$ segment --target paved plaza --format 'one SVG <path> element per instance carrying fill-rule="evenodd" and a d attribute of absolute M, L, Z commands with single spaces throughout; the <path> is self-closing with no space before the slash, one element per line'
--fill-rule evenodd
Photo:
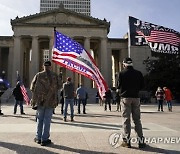
<path fill-rule="evenodd" d="M 35 115 L 35 111 L 29 106 L 24 105 L 24 110 L 27 115 L 19 115 L 19 107 L 16 115 L 13 114 L 13 103 L 8 104 L 3 104 L 2 108 L 4 115 L 0 117 L 0 154 L 36 154 L 81 153 L 97 154 L 104 153 L 127 153 L 133 153 L 137 154 L 146 153 L 180 153 L 180 103 L 173 106 L 173 112 L 168 112 L 166 106 L 164 106 L 164 112 L 157 112 L 157 104 L 147 104 L 141 105 L 141 116 L 143 127 L 143 131 L 149 145 L 144 149 L 138 149 L 138 145 L 136 142 L 135 133 L 132 129 L 132 147 L 131 149 L 120 147 L 121 139 L 121 128 L 122 130 L 121 121 L 121 112 L 116 112 L 116 107 L 114 104 L 111 111 L 104 111 L 103 107 L 96 104 L 87 104 L 87 114 L 77 114 L 77 108 L 75 105 L 75 122 L 70 122 L 69 116 L 66 123 L 63 121 L 63 117 L 60 113 L 60 105 L 56 109 L 56 114 L 53 116 L 51 128 L 51 135 L 50 137 L 53 143 L 50 145 L 45 147 L 38 144 L 33 141 L 35 134 L 36 128 Z M 133 122 L 132 127 L 134 128 Z"/>

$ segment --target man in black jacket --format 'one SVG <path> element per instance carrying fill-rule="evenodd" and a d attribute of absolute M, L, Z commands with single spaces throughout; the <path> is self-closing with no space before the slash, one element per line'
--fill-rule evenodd
<path fill-rule="evenodd" d="M 144 139 L 143 135 L 141 122 L 140 117 L 140 106 L 139 91 L 143 88 L 144 84 L 144 80 L 143 76 L 141 72 L 134 69 L 133 66 L 132 59 L 130 58 L 125 58 L 123 61 L 123 65 L 124 69 L 123 71 L 119 73 L 119 78 L 118 82 L 117 89 L 119 89 L 120 94 L 121 98 L 122 112 L 123 122 L 122 127 L 123 125 L 123 141 L 121 145 L 121 146 L 130 148 L 131 146 L 130 138 L 131 128 L 131 122 L 130 117 L 132 112 L 132 116 L 135 126 L 135 130 L 137 134 L 139 143 L 139 148 L 143 148 L 147 145 L 144 143 Z"/>
<path fill-rule="evenodd" d="M 21 91 L 20 84 L 20 82 L 18 81 L 15 88 L 14 87 L 13 94 L 14 96 L 16 101 L 14 107 L 14 114 L 16 114 L 17 110 L 17 106 L 19 103 L 20 107 L 20 110 L 21 114 L 25 114 L 23 108 L 23 99 L 24 101 L 23 95 Z"/>

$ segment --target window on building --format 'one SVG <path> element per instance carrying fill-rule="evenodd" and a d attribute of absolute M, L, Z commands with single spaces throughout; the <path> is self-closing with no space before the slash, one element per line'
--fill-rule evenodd
<path fill-rule="evenodd" d="M 48 49 L 44 49 L 43 52 L 43 58 L 44 62 L 47 61 L 49 61 L 49 50 Z"/>

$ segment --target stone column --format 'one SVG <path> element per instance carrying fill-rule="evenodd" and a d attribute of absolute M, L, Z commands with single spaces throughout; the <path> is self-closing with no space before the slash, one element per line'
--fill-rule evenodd
<path fill-rule="evenodd" d="M 52 61 L 52 57 L 53 51 L 52 52 L 53 44 L 54 42 L 53 37 L 50 36 L 49 39 L 49 60 Z M 53 63 L 52 64 L 52 70 L 57 73 L 57 64 Z"/>
<path fill-rule="evenodd" d="M 111 49 L 107 49 L 107 64 L 108 62 L 107 66 L 107 70 L 106 70 L 108 74 L 107 75 L 108 79 L 107 77 L 107 82 L 109 87 L 112 87 L 112 50 Z"/>
<path fill-rule="evenodd" d="M 13 62 L 12 68 L 13 66 L 12 73 L 12 86 L 13 88 L 16 84 L 17 80 L 17 70 L 22 78 L 22 76 L 21 72 L 23 72 L 19 69 L 21 68 L 20 65 L 22 60 L 21 57 L 21 40 L 20 36 L 15 36 L 14 39 L 14 52 L 13 56 L 14 55 L 12 60 L 13 60 L 12 64 Z"/>
<path fill-rule="evenodd" d="M 84 46 L 87 52 L 90 52 L 90 38 L 88 37 L 86 37 L 84 41 Z M 87 88 L 92 88 L 91 84 L 92 86 L 92 82 L 91 79 L 84 77 L 85 78 L 84 83 L 84 87 Z"/>
<path fill-rule="evenodd" d="M 111 62 L 110 64 L 111 60 L 111 56 L 108 54 L 107 49 L 107 38 L 105 37 L 106 38 L 101 38 L 100 47 L 100 52 L 101 56 L 100 54 L 101 60 L 100 67 L 99 67 L 102 74 L 108 85 L 110 84 L 109 81 L 110 79 L 108 78 L 110 78 L 108 74 L 108 72 L 111 68 Z"/>
<path fill-rule="evenodd" d="M 30 76 L 29 78 L 30 84 L 34 76 L 38 71 L 39 73 L 39 47 L 38 36 L 33 36 L 32 39 L 32 50 L 31 57 L 31 61 L 29 67 L 30 65 L 30 70 L 29 68 L 30 72 L 29 71 Z"/>
<path fill-rule="evenodd" d="M 52 58 L 52 53 L 53 41 L 54 43 L 53 37 L 50 36 L 49 39 L 49 59 L 51 62 Z"/>
<path fill-rule="evenodd" d="M 12 60 L 14 56 L 13 51 L 13 47 L 10 46 L 9 49 L 8 63 L 8 79 L 12 84 L 13 77 L 12 72 L 13 74 L 13 67 L 12 69 L 13 64 L 13 60 Z"/>

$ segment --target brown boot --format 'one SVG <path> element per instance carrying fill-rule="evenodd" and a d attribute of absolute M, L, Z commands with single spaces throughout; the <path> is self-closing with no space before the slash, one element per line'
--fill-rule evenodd
<path fill-rule="evenodd" d="M 130 143 L 123 141 L 122 140 L 121 147 L 131 148 L 131 143 L 129 142 Z"/>

